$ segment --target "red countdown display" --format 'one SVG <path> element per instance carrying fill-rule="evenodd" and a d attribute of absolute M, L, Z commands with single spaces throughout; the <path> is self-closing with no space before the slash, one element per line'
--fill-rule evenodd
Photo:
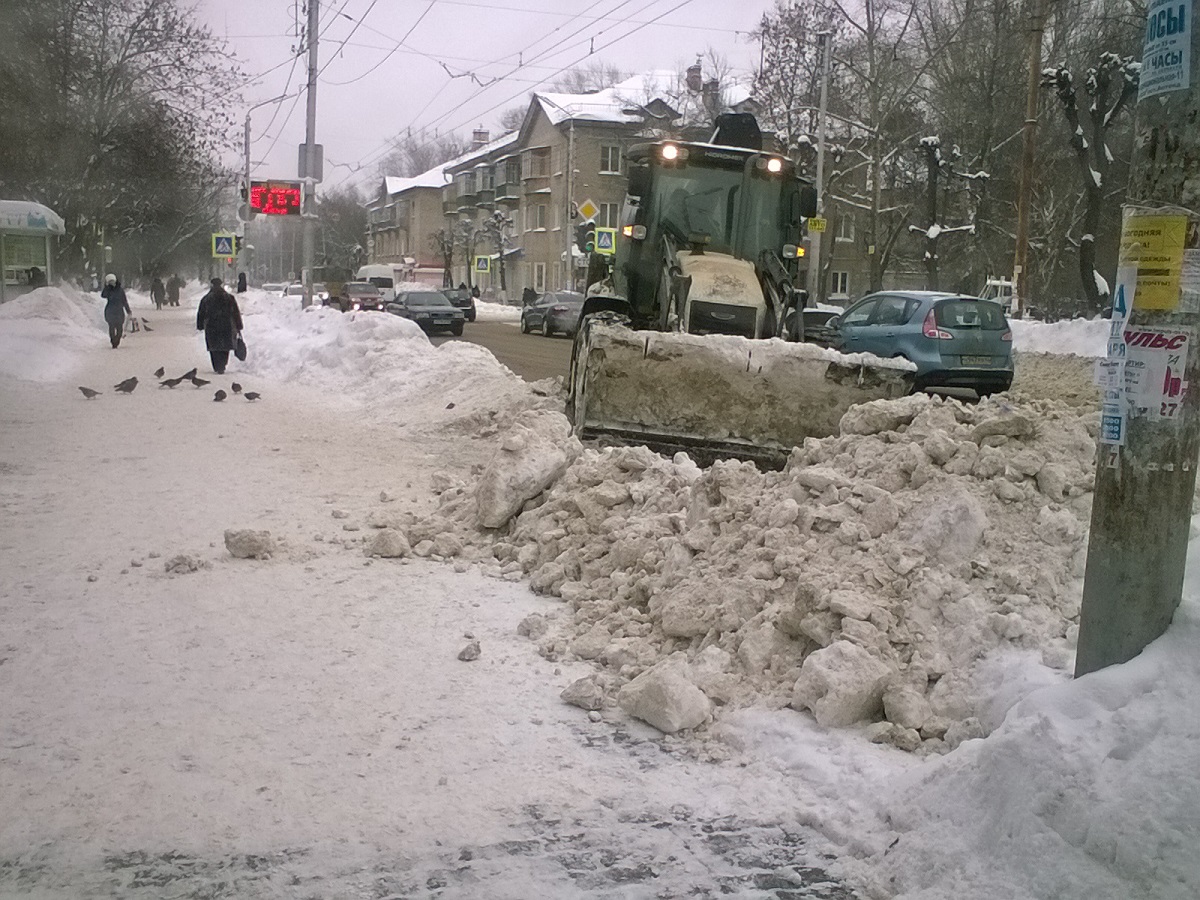
<path fill-rule="evenodd" d="M 302 211 L 302 186 L 300 182 L 277 181 L 251 181 L 249 203 L 251 208 L 259 213 L 269 215 L 300 215 Z"/>

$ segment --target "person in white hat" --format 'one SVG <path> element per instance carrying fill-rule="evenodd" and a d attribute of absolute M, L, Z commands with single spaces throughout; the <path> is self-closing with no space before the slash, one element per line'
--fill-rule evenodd
<path fill-rule="evenodd" d="M 125 292 L 116 276 L 110 273 L 105 278 L 105 285 L 100 294 L 107 302 L 104 315 L 109 327 L 110 340 L 113 350 L 118 347 L 123 333 L 124 323 L 126 314 L 132 315 Z"/>

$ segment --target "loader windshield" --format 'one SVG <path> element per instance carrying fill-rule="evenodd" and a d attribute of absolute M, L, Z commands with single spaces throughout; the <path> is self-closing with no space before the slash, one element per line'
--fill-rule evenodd
<path fill-rule="evenodd" d="M 782 179 L 759 177 L 744 179 L 742 169 L 708 167 L 694 165 L 683 168 L 662 168 L 657 170 L 654 196 L 658 207 L 651 215 L 662 223 L 662 228 L 684 246 L 705 238 L 706 251 L 731 254 L 743 258 L 754 258 L 763 248 L 781 246 L 783 242 L 780 225 Z"/>

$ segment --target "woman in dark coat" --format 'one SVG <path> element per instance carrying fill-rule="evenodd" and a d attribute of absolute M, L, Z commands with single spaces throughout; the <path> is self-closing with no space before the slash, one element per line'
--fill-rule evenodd
<path fill-rule="evenodd" d="M 161 278 L 155 276 L 152 281 L 150 291 L 152 299 L 155 304 L 156 309 L 161 310 L 165 302 L 166 296 L 166 290 Z"/>
<path fill-rule="evenodd" d="M 101 297 L 107 300 L 104 315 L 109 327 L 110 341 L 113 349 L 118 348 L 123 332 L 124 322 L 126 314 L 132 315 L 125 292 L 114 274 L 107 274 L 105 280 L 105 285 L 101 292 Z"/>
<path fill-rule="evenodd" d="M 243 327 L 241 315 L 235 298 L 224 289 L 220 278 L 212 278 L 210 291 L 200 300 L 197 317 L 197 329 L 205 332 L 206 344 L 215 374 L 224 374 L 230 353 L 235 347 L 237 338 Z"/>

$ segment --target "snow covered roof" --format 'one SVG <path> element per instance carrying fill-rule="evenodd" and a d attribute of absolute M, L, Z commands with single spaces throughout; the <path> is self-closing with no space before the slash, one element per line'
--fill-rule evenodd
<path fill-rule="evenodd" d="M 557 125 L 570 120 L 604 122 L 619 124 L 637 124 L 644 121 L 646 107 L 666 105 L 686 122 L 703 109 L 702 93 L 690 90 L 681 74 L 673 70 L 654 70 L 628 78 L 607 89 L 585 94 L 535 92 L 534 98 L 552 124 Z M 720 85 L 723 98 L 730 107 L 735 106 L 750 97 L 750 89 L 742 83 L 732 82 Z"/>
<path fill-rule="evenodd" d="M 65 224 L 61 217 L 48 208 L 36 202 L 11 200 L 0 200 L 0 231 L 61 235 L 65 234 Z"/>
<path fill-rule="evenodd" d="M 416 188 L 440 188 L 447 182 L 442 171 L 442 165 L 418 175 L 409 177 L 385 176 L 384 181 L 385 191 L 389 196 Z"/>

